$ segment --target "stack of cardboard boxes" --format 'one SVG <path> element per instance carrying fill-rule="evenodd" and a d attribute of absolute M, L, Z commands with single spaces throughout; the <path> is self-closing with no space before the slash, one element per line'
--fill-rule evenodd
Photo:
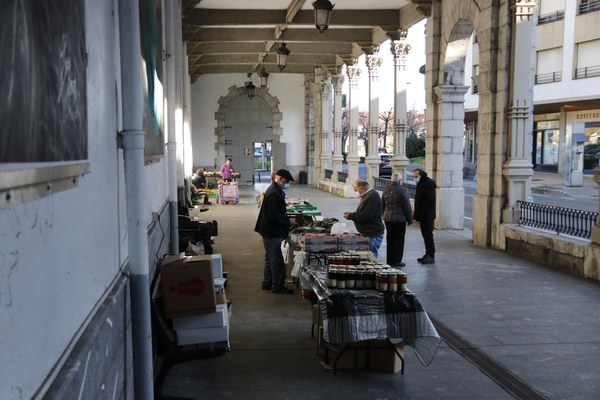
<path fill-rule="evenodd" d="M 160 265 L 160 285 L 162 293 L 165 317 L 171 319 L 179 346 L 203 344 L 208 343 L 225 343 L 228 349 L 230 313 L 225 293 L 225 280 L 223 276 L 222 259 L 220 254 L 188 256 L 181 252 L 177 255 L 166 257 Z"/>

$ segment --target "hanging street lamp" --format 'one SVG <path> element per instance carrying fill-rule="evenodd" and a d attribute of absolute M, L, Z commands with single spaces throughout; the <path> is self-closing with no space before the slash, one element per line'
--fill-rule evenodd
<path fill-rule="evenodd" d="M 283 42 L 280 47 L 276 50 L 277 56 L 277 65 L 281 72 L 286 67 L 287 63 L 287 58 L 290 54 L 290 50 L 287 48 L 285 43 Z"/>
<path fill-rule="evenodd" d="M 258 73 L 260 87 L 264 89 L 265 87 L 266 89 L 267 85 L 269 74 L 266 70 L 263 64 L 262 70 Z"/>
<path fill-rule="evenodd" d="M 312 3 L 314 10 L 315 25 L 321 34 L 328 29 L 330 21 L 331 13 L 334 6 L 329 0 L 317 0 Z"/>

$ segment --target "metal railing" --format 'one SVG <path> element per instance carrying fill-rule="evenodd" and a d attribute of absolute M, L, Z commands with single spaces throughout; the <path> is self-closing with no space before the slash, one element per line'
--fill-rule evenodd
<path fill-rule="evenodd" d="M 386 188 L 391 184 L 391 180 L 386 178 L 374 177 L 374 190 L 382 191 Z M 401 184 L 408 194 L 409 198 L 414 198 L 416 190 L 416 184 L 404 182 Z"/>
<path fill-rule="evenodd" d="M 342 183 L 346 183 L 347 182 L 348 174 L 347 172 L 338 171 L 338 182 Z"/>
<path fill-rule="evenodd" d="M 578 79 L 591 77 L 600 76 L 600 65 L 596 65 L 598 66 L 593 66 L 580 68 L 576 68 L 575 73 L 575 78 Z"/>
<path fill-rule="evenodd" d="M 559 10 L 561 11 L 558 11 L 543 15 L 538 18 L 538 25 L 539 25 L 564 19 L 565 11 L 563 10 Z"/>
<path fill-rule="evenodd" d="M 589 0 L 587 1 L 581 1 L 580 5 L 579 6 L 579 14 L 583 14 L 598 10 L 600 10 L 600 0 Z"/>
<path fill-rule="evenodd" d="M 546 73 L 540 74 L 536 74 L 535 77 L 535 84 L 540 84 L 547 83 L 558 82 L 562 80 L 562 73 L 563 72 L 560 71 L 556 72 Z"/>
<path fill-rule="evenodd" d="M 324 170 L 325 179 L 331 179 L 332 175 L 333 175 L 333 170 L 327 169 Z"/>
<path fill-rule="evenodd" d="M 517 201 L 517 206 L 520 212 L 518 224 L 522 225 L 567 235 L 588 239 L 590 238 L 592 229 L 598 222 L 598 213 L 594 212 L 528 202 L 522 201 Z"/>

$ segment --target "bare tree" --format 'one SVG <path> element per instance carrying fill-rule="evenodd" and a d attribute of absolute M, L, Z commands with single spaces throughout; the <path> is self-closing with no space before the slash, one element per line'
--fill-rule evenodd
<path fill-rule="evenodd" d="M 381 112 L 379 116 L 379 120 L 382 121 L 379 132 L 379 138 L 383 139 L 382 147 L 387 147 L 387 138 L 389 131 L 392 126 L 392 123 L 394 116 L 392 109 L 388 111 Z"/>
<path fill-rule="evenodd" d="M 368 112 L 359 112 L 358 119 L 359 130 L 358 131 L 358 140 L 362 140 L 364 142 L 366 154 L 369 154 L 368 142 L 369 122 L 369 116 Z"/>
<path fill-rule="evenodd" d="M 342 131 L 341 150 L 342 154 L 346 154 L 346 145 L 348 140 L 349 134 L 350 124 L 349 117 L 349 113 L 347 109 L 342 110 Z"/>

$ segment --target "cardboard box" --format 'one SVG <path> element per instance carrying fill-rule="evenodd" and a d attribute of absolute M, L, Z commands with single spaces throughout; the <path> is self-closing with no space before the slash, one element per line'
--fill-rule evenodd
<path fill-rule="evenodd" d="M 194 344 L 208 343 L 221 342 L 225 342 L 229 340 L 229 326 L 224 326 L 222 327 L 204 328 L 179 330 L 176 332 L 177 336 L 177 342 L 179 346 Z"/>
<path fill-rule="evenodd" d="M 342 354 L 341 350 L 344 345 L 327 345 L 327 350 L 325 359 L 323 366 L 327 368 L 333 369 L 336 358 L 339 358 L 335 367 L 337 369 L 368 369 L 374 371 L 389 373 L 396 373 L 402 371 L 402 361 L 387 340 L 371 340 L 362 342 L 350 344 Z M 394 347 L 399 354 L 404 358 L 403 346 L 395 343 Z"/>
<path fill-rule="evenodd" d="M 213 272 L 213 278 L 218 278 L 223 277 L 223 270 L 222 255 L 220 254 L 212 254 L 211 256 L 212 260 Z"/>
<path fill-rule="evenodd" d="M 160 268 L 161 278 L 161 285 L 164 303 L 165 317 L 170 318 L 207 313 L 214 313 L 216 309 L 216 303 L 212 271 L 212 255 L 191 256 L 187 258 L 183 252 L 177 255 L 166 257 L 161 264 Z"/>
<path fill-rule="evenodd" d="M 217 312 L 205 314 L 174 318 L 172 320 L 173 329 L 178 331 L 181 330 L 205 328 L 219 327 L 228 326 L 228 312 L 226 304 L 217 304 Z"/>

